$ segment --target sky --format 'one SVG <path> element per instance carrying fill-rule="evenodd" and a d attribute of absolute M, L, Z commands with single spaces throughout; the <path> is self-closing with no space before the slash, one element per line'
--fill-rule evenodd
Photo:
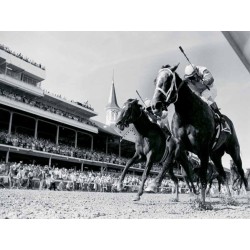
<path fill-rule="evenodd" d="M 127 32 L 104 31 L 64 32 L 7 32 L 0 32 L 0 42 L 16 52 L 19 52 L 38 63 L 40 63 L 46 67 L 46 79 L 42 84 L 42 88 L 56 94 L 60 94 L 68 99 L 83 102 L 88 101 L 98 114 L 94 119 L 105 123 L 105 111 L 110 91 L 114 70 L 114 80 L 118 103 L 120 108 L 128 98 L 138 98 L 136 91 L 137 89 L 143 98 L 151 98 L 154 90 L 153 81 L 161 65 L 181 63 L 176 73 L 183 77 L 185 67 L 188 63 L 177 47 L 182 46 L 192 63 L 207 67 L 214 77 L 218 92 L 216 101 L 222 113 L 226 114 L 234 123 L 240 144 L 243 163 L 243 168 L 250 168 L 250 156 L 249 151 L 250 135 L 249 131 L 250 123 L 247 110 L 250 105 L 250 75 L 221 32 L 159 32 L 155 31 Z M 225 167 L 229 167 L 229 157 L 224 157 L 223 162 Z"/>

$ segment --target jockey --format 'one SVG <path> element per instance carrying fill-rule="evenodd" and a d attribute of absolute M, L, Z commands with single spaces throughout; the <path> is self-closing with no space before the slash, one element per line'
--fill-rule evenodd
<path fill-rule="evenodd" d="M 153 114 L 151 106 L 151 99 L 150 101 L 147 97 L 144 102 L 145 106 L 145 111 L 149 118 L 151 122 L 157 123 L 157 117 Z"/>
<path fill-rule="evenodd" d="M 192 64 L 186 65 L 184 78 L 191 90 L 196 94 L 201 97 L 201 99 L 207 103 L 218 116 L 222 122 L 224 119 L 215 101 L 214 100 L 217 95 L 217 90 L 214 83 L 214 79 L 212 75 L 208 70 L 207 68 L 200 66 L 196 66 Z"/>
<path fill-rule="evenodd" d="M 162 113 L 162 116 L 159 118 L 154 115 L 152 111 L 151 104 L 151 100 L 150 100 L 146 98 L 144 102 L 145 106 L 145 111 L 147 114 L 152 123 L 157 123 L 164 133 L 166 137 L 166 138 L 170 138 L 168 137 L 171 136 L 168 120 L 167 121 L 168 112 L 164 110 Z"/>

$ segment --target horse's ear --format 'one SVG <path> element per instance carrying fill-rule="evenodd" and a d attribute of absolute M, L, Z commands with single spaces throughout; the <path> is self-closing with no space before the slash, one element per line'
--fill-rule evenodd
<path fill-rule="evenodd" d="M 175 72 L 178 67 L 180 63 L 178 63 L 178 64 L 172 67 L 171 66 L 171 71 L 174 72 Z"/>

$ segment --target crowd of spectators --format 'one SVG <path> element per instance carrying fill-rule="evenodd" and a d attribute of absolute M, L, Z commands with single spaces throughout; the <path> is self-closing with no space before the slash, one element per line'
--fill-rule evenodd
<path fill-rule="evenodd" d="M 120 157 L 115 154 L 107 154 L 103 152 L 99 152 L 85 148 L 75 147 L 60 143 L 58 145 L 50 140 L 41 138 L 36 139 L 32 136 L 25 135 L 20 133 L 8 134 L 7 131 L 0 131 L 0 144 L 4 144 L 22 148 L 33 150 L 41 151 L 49 153 L 58 154 L 66 156 L 89 160 L 92 161 L 96 161 L 121 165 L 125 166 L 128 159 L 123 157 Z M 135 167 L 139 168 L 143 168 L 145 166 L 142 164 L 136 164 Z"/>
<path fill-rule="evenodd" d="M 45 67 L 40 64 L 39 64 L 32 60 L 27 57 L 25 57 L 20 53 L 16 53 L 18 52 L 13 51 L 8 47 L 2 44 L 0 44 L 0 49 L 10 54 L 31 64 L 42 69 L 43 70 L 45 70 Z"/>
<path fill-rule="evenodd" d="M 120 173 L 113 173 L 107 172 L 103 173 L 99 172 L 95 172 L 87 170 L 83 171 L 72 169 L 45 166 L 34 164 L 28 164 L 21 162 L 14 162 L 10 163 L 0 162 L 0 186 L 6 188 L 29 189 L 38 189 L 42 190 L 46 189 L 50 190 L 67 191 L 84 191 L 107 192 L 116 192 L 117 183 L 119 179 Z M 124 191 L 129 192 L 137 191 L 139 186 L 141 183 L 141 177 L 134 175 L 127 175 L 123 182 Z M 164 179 L 159 190 L 162 193 L 170 193 L 175 191 L 174 183 L 170 180 Z M 185 183 L 181 181 L 180 184 L 180 192 L 186 191 Z M 150 176 L 145 183 L 145 187 L 154 179 Z"/>
<path fill-rule="evenodd" d="M 0 88 L 0 95 L 4 96 L 15 101 L 18 101 L 26 104 L 43 110 L 49 112 L 62 116 L 66 117 L 70 119 L 96 127 L 96 125 L 95 123 L 83 118 L 64 111 L 57 108 L 53 107 L 41 102 L 23 95 L 18 94 L 2 88 Z"/>
<path fill-rule="evenodd" d="M 69 102 L 71 102 L 78 105 L 91 110 L 94 111 L 94 110 L 88 102 L 89 101 L 86 101 L 82 103 L 77 101 L 72 100 Z M 44 92 L 54 96 L 58 98 L 65 99 L 63 100 L 68 101 L 66 98 L 67 97 L 62 97 L 61 95 L 52 93 L 46 90 L 44 90 Z"/>
<path fill-rule="evenodd" d="M 70 146 L 62 143 L 57 144 L 47 139 L 41 138 L 35 139 L 33 136 L 17 133 L 8 134 L 7 131 L 0 131 L 0 144 L 4 144 L 22 148 L 50 153 L 56 154 L 88 160 L 92 161 L 96 161 L 115 164 L 125 166 L 129 159 L 124 157 L 120 157 L 113 153 L 107 154 L 103 152 L 87 149 L 89 148 L 83 148 Z M 133 167 L 141 169 L 145 169 L 145 163 L 138 163 L 133 165 Z M 157 163 L 153 165 L 152 170 L 159 172 L 161 170 L 161 166 Z M 179 170 L 175 170 L 175 174 L 181 174 Z"/>

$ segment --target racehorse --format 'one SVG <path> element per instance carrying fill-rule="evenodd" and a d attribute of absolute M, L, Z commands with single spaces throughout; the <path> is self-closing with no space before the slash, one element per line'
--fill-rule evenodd
<path fill-rule="evenodd" d="M 182 80 L 176 72 L 178 65 L 173 67 L 166 65 L 159 71 L 155 81 L 155 89 L 152 101 L 152 107 L 153 111 L 156 115 L 161 116 L 162 110 L 167 108 L 170 104 L 174 104 L 175 110 L 171 126 L 173 135 L 176 139 L 180 149 L 189 151 L 194 153 L 199 157 L 201 164 L 201 170 L 200 172 L 202 205 L 205 206 L 205 192 L 207 185 L 207 172 L 209 157 L 210 156 L 215 165 L 218 172 L 223 181 L 226 182 L 228 192 L 231 196 L 226 175 L 222 165 L 221 159 L 225 152 L 229 154 L 232 158 L 237 167 L 240 176 L 247 190 L 248 190 L 248 184 L 242 168 L 242 163 L 240 155 L 240 147 L 232 121 L 224 115 L 224 118 L 228 124 L 231 130 L 231 133 L 221 131 L 220 136 L 216 144 L 213 143 L 216 136 L 216 118 L 211 108 L 199 97 L 191 91 L 186 82 Z"/>
<path fill-rule="evenodd" d="M 138 100 L 134 99 L 129 99 L 124 105 L 119 116 L 116 125 L 121 131 L 130 124 L 133 124 L 138 133 L 136 137 L 135 148 L 136 151 L 134 155 L 127 163 L 122 173 L 117 185 L 117 190 L 120 191 L 122 190 L 122 183 L 129 168 L 129 167 L 138 162 L 146 161 L 146 166 L 143 173 L 142 177 L 142 181 L 137 194 L 134 201 L 140 200 L 140 196 L 143 194 L 144 186 L 146 180 L 152 167 L 153 163 L 162 162 L 163 166 L 164 166 L 158 176 L 159 176 L 158 181 L 161 182 L 164 177 L 167 171 L 177 187 L 176 190 L 178 189 L 178 180 L 173 173 L 173 169 L 177 164 L 175 160 L 176 155 L 176 143 L 174 138 L 170 138 L 169 140 L 166 140 L 166 137 L 161 129 L 157 124 L 150 121 L 147 115 L 140 104 L 138 104 Z M 186 173 L 186 181 L 190 189 L 192 188 L 195 193 L 195 188 L 192 182 L 192 177 L 190 171 L 191 167 L 190 164 L 185 156 L 187 154 L 183 154 L 182 159 L 180 162 L 184 169 Z M 178 191 L 177 191 L 176 196 L 177 201 L 178 199 Z M 169 156 L 169 152 L 171 152 L 171 159 Z"/>

